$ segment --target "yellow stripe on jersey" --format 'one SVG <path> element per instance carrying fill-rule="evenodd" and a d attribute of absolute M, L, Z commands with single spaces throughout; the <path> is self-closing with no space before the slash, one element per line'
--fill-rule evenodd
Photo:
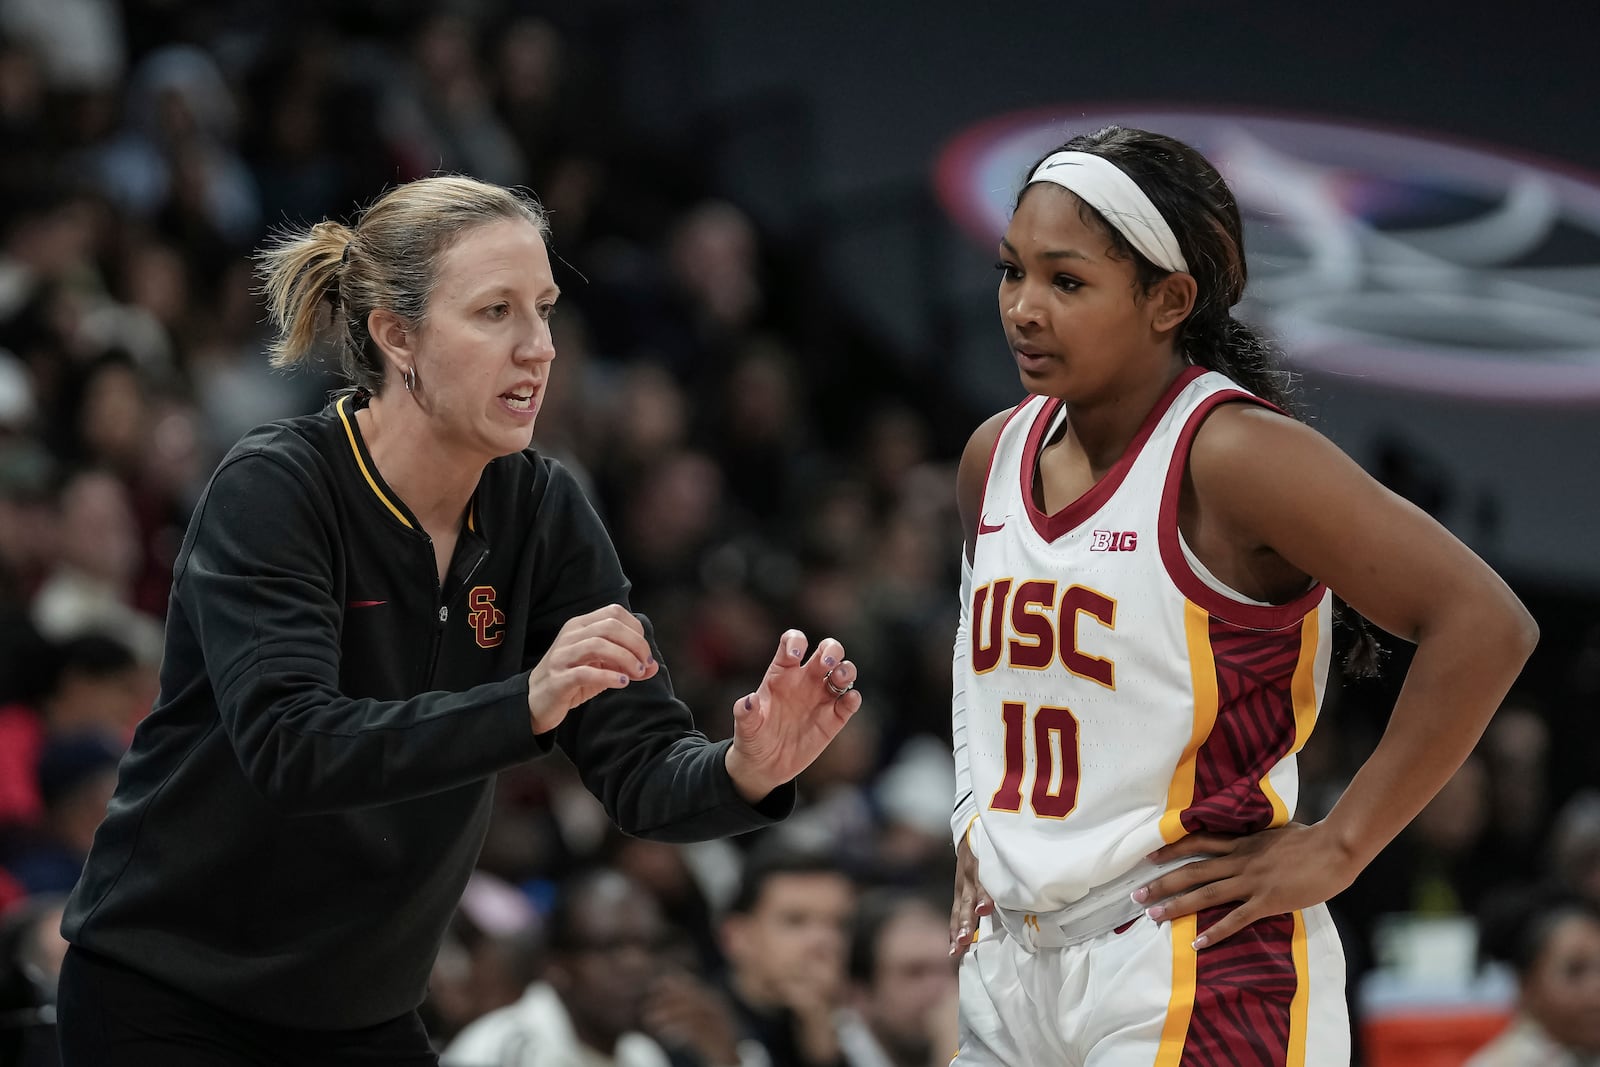
<path fill-rule="evenodd" d="M 1180 816 L 1194 801 L 1197 754 L 1215 725 L 1219 700 L 1214 656 L 1210 641 L 1210 615 L 1190 601 L 1185 601 L 1185 631 L 1193 696 L 1194 719 L 1191 737 L 1184 749 L 1170 784 L 1166 810 L 1159 823 L 1164 842 L 1173 843 L 1185 835 Z"/>
<path fill-rule="evenodd" d="M 1195 915 L 1187 915 L 1173 920 L 1170 925 L 1173 959 L 1171 990 L 1168 1009 L 1154 1067 L 1178 1067 L 1181 1061 L 1196 997 L 1197 954 L 1192 944 L 1197 935 L 1197 919 Z"/>
<path fill-rule="evenodd" d="M 1304 617 L 1302 624 L 1300 653 L 1291 684 L 1291 691 L 1295 717 L 1295 741 L 1292 752 L 1298 752 L 1306 743 L 1314 727 L 1318 711 L 1315 676 L 1320 642 L 1320 609 L 1313 609 Z"/>
<path fill-rule="evenodd" d="M 1308 957 L 1307 933 L 1304 912 L 1295 910 L 1292 914 L 1294 924 L 1292 942 L 1292 955 L 1296 981 L 1296 988 L 1291 1004 L 1287 1053 L 1285 1067 L 1304 1067 L 1306 1056 L 1310 984 Z M 1315 618 L 1314 612 L 1308 618 Z"/>
<path fill-rule="evenodd" d="M 1293 740 L 1288 755 L 1296 754 L 1306 743 L 1314 726 L 1317 712 L 1315 673 L 1320 635 L 1319 611 L 1314 609 L 1303 618 L 1301 625 L 1301 639 L 1299 656 L 1291 682 L 1291 693 L 1295 724 Z M 1261 791 L 1272 806 L 1271 827 L 1283 826 L 1289 822 L 1293 814 L 1271 784 L 1267 775 L 1260 780 Z"/>
<path fill-rule="evenodd" d="M 344 426 L 351 449 L 360 470 L 372 491 L 396 518 L 409 528 L 413 526 L 405 516 L 389 499 L 383 492 L 366 466 L 356 439 L 350 416 L 346 409 L 348 395 L 339 399 L 336 405 L 336 410 Z"/>

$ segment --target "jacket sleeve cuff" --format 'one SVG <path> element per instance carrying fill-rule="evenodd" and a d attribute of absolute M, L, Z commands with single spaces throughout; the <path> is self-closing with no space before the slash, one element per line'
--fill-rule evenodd
<path fill-rule="evenodd" d="M 731 738 L 713 743 L 712 747 L 717 769 L 714 779 L 719 796 L 719 805 L 739 814 L 749 823 L 747 829 L 753 830 L 782 821 L 792 813 L 797 803 L 797 788 L 793 780 L 775 788 L 754 805 L 742 798 L 726 767 L 727 753 L 733 743 Z"/>
<path fill-rule="evenodd" d="M 488 717 L 502 750 L 513 753 L 522 761 L 534 759 L 551 751 L 555 746 L 555 730 L 534 735 L 528 701 L 528 684 L 529 672 L 525 671 L 508 679 L 503 684 L 505 694 L 494 702 L 492 715 Z"/>

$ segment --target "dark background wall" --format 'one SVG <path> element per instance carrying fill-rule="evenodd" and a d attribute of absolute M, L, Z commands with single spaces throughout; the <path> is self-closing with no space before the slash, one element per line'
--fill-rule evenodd
<path fill-rule="evenodd" d="M 971 408 L 952 417 L 973 420 L 1013 400 L 1017 387 L 996 330 L 989 249 L 956 230 L 932 192 L 932 170 L 942 147 L 971 125 L 1017 110 L 1045 108 L 1071 133 L 1073 118 L 1131 104 L 1267 111 L 1405 129 L 1600 174 L 1600 88 L 1593 47 L 1600 21 L 1592 4 L 1546 2 L 1514 5 L 1188 3 L 979 3 L 822 0 L 799 5 L 702 2 L 636 6 L 617 25 L 628 39 L 617 74 L 630 112 L 664 138 L 700 137 L 720 181 L 769 228 L 809 247 L 828 265 L 837 299 L 849 302 L 888 340 L 917 380 L 946 382 Z M 1480 552 L 1523 580 L 1563 592 L 1600 592 L 1600 552 L 1594 548 L 1600 493 L 1592 463 L 1600 456 L 1600 408 L 1587 404 L 1547 407 L 1450 399 L 1314 372 L 1304 382 L 1307 405 L 1325 430 L 1361 461 L 1412 491 Z"/>

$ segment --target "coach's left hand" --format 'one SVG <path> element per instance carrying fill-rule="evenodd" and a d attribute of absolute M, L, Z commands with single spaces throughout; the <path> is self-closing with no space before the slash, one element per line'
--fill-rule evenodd
<path fill-rule="evenodd" d="M 863 698 L 853 687 L 857 677 L 856 666 L 845 658 L 843 646 L 832 638 L 823 639 L 809 661 L 805 660 L 808 640 L 799 630 L 788 630 L 781 637 L 778 650 L 757 690 L 734 704 L 734 741 L 727 754 L 727 768 L 742 798 L 754 804 L 782 784 L 792 780 L 816 759 L 860 706 Z"/>
<path fill-rule="evenodd" d="M 1238 905 L 1201 933 L 1193 945 L 1197 949 L 1222 942 L 1254 921 L 1321 904 L 1351 885 L 1360 866 L 1322 825 L 1293 824 L 1239 837 L 1195 833 L 1150 855 L 1157 864 L 1197 854 L 1209 856 L 1161 876 L 1134 893 L 1135 901 L 1148 904 L 1147 914 L 1156 921 L 1167 921 L 1237 901 Z"/>

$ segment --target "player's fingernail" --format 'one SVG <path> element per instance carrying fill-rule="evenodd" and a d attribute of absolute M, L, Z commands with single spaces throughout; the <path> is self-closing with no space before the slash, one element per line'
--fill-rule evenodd
<path fill-rule="evenodd" d="M 656 661 L 652 655 L 647 662 L 651 666 L 656 666 Z"/>
<path fill-rule="evenodd" d="M 752 697 L 747 695 L 744 699 L 744 706 L 746 710 L 752 710 L 753 708 Z"/>
<path fill-rule="evenodd" d="M 1132 892 L 1131 899 L 1137 903 L 1144 903 L 1149 897 L 1149 891 L 1148 887 L 1140 887 Z"/>
<path fill-rule="evenodd" d="M 824 665 L 831 668 L 831 667 L 835 666 L 836 662 L 835 658 L 830 655 L 823 658 Z"/>
<path fill-rule="evenodd" d="M 1165 909 L 1159 906 L 1148 908 L 1146 913 L 1148 917 L 1155 921 L 1160 922 L 1166 917 Z"/>
<path fill-rule="evenodd" d="M 1192 947 L 1196 950 L 1202 949 L 1209 943 L 1209 939 L 1207 935 L 1201 935 L 1192 942 Z"/>
<path fill-rule="evenodd" d="M 642 675 L 646 672 L 647 668 L 645 663 L 639 661 L 636 665 L 636 672 Z"/>
<path fill-rule="evenodd" d="M 623 685 L 627 685 L 629 683 L 629 679 L 625 675 L 619 674 L 618 676 L 619 680 Z"/>
<path fill-rule="evenodd" d="M 788 650 L 792 656 L 799 659 L 802 655 L 801 650 L 797 647 L 792 647 Z"/>

